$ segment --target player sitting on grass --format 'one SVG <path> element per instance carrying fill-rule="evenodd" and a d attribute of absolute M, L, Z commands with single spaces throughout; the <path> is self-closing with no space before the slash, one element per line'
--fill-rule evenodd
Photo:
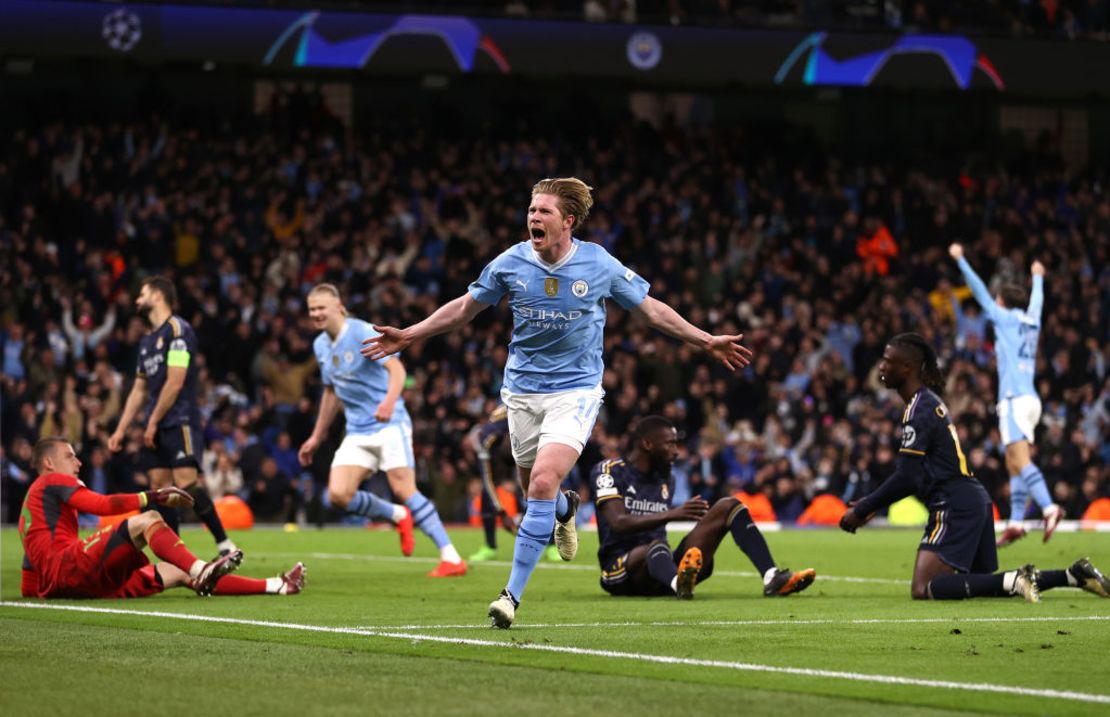
<path fill-rule="evenodd" d="M 734 497 L 721 498 L 711 508 L 702 497 L 695 497 L 675 509 L 670 506 L 675 484 L 670 469 L 677 456 L 677 430 L 667 418 L 648 415 L 637 424 L 632 437 L 633 447 L 627 458 L 600 462 L 590 474 L 597 506 L 601 587 L 614 596 L 649 596 L 674 595 L 681 599 L 692 599 L 696 584 L 709 578 L 713 570 L 713 557 L 724 536 L 729 533 L 762 575 L 765 596 L 783 596 L 805 590 L 816 578 L 813 568 L 795 572 L 777 567 L 762 535 L 743 503 Z M 673 552 L 667 542 L 666 523 L 683 519 L 698 523 Z"/>
<path fill-rule="evenodd" d="M 917 555 L 911 589 L 913 599 L 961 599 L 975 597 L 1022 595 L 1028 602 L 1037 602 L 1041 591 L 1058 587 L 1078 587 L 1104 597 L 1110 597 L 1110 582 L 1086 559 L 1077 560 L 1069 569 L 1038 571 L 1032 564 L 1006 573 L 994 573 L 998 566 L 991 501 L 986 491 L 970 472 L 955 427 L 940 396 L 944 383 L 934 350 L 919 334 L 901 334 L 890 340 L 878 365 L 880 380 L 906 401 L 897 471 L 882 485 L 846 511 L 839 523 L 843 530 L 853 533 L 868 521 L 876 511 L 910 495 L 916 495 L 931 512 Z"/>
<path fill-rule="evenodd" d="M 78 512 L 111 515 L 140 510 L 149 505 L 189 508 L 194 504 L 190 494 L 174 486 L 133 494 L 102 495 L 86 488 L 76 476 L 81 464 L 69 442 L 61 438 L 44 438 L 34 446 L 32 461 L 38 476 L 27 492 L 18 524 L 24 551 L 21 593 L 26 597 L 55 598 L 116 598 L 149 596 L 173 587 L 188 586 L 201 595 L 296 594 L 303 590 L 305 569 L 300 562 L 279 578 L 255 579 L 231 575 L 243 558 L 238 549 L 207 563 L 196 558 L 158 512 L 148 511 L 100 530 L 83 540 L 78 538 Z M 147 545 L 164 562 L 151 565 L 141 549 Z"/>

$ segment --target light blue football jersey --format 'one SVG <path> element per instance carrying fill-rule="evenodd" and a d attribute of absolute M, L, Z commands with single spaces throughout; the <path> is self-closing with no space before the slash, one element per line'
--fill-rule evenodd
<path fill-rule="evenodd" d="M 1043 276 L 1033 275 L 1029 306 L 1025 309 L 1000 307 L 991 295 L 987 287 L 963 256 L 958 261 L 958 265 L 973 294 L 994 326 L 996 362 L 999 374 L 999 401 L 1017 396 L 1028 395 L 1036 396 L 1034 381 L 1036 353 L 1041 325 L 1041 318 L 1043 306 Z"/>
<path fill-rule="evenodd" d="M 402 398 L 398 398 L 389 423 L 378 422 L 374 414 L 389 388 L 389 373 L 383 364 L 397 356 L 389 356 L 374 362 L 360 355 L 363 340 L 379 335 L 368 322 L 348 317 L 334 343 L 325 331 L 314 340 L 314 350 L 324 384 L 332 386 L 343 405 L 346 418 L 347 434 L 368 435 L 376 433 L 387 425 L 412 423 Z"/>
<path fill-rule="evenodd" d="M 598 244 L 572 239 L 571 250 L 558 262 L 551 266 L 539 258 L 528 240 L 512 246 L 487 265 L 469 288 L 470 295 L 479 302 L 495 306 L 506 294 L 514 322 L 503 386 L 513 393 L 551 393 L 599 386 L 603 370 L 603 334 L 606 318 L 605 300 L 611 298 L 627 310 L 638 307 L 647 296 L 649 285 L 645 280 L 623 265 Z"/>

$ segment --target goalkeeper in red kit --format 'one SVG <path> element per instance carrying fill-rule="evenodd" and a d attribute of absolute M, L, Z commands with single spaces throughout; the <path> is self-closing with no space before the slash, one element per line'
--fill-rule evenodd
<path fill-rule="evenodd" d="M 102 495 L 88 489 L 76 476 L 81 464 L 69 442 L 61 438 L 44 438 L 33 449 L 32 464 L 38 475 L 26 494 L 19 521 L 19 532 L 24 549 L 21 593 L 26 597 L 55 598 L 116 598 L 148 596 L 172 587 L 187 586 L 201 595 L 295 594 L 303 590 L 305 567 L 300 563 L 277 578 L 255 579 L 231 575 L 243 558 L 237 550 L 208 563 L 197 558 L 157 512 L 147 511 L 123 521 L 119 525 L 103 528 L 82 541 L 78 536 L 78 512 L 111 515 L 140 510 L 152 504 L 173 507 L 190 507 L 193 501 L 189 494 L 175 487 L 130 494 Z M 147 545 L 163 562 L 150 564 L 141 549 Z"/>

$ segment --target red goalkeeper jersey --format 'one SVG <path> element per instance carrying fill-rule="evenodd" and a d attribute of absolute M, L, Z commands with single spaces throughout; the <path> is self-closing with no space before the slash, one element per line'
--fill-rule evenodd
<path fill-rule="evenodd" d="M 115 494 L 106 496 L 90 490 L 77 477 L 58 473 L 41 475 L 33 482 L 26 495 L 19 521 L 19 532 L 27 561 L 37 568 L 49 554 L 59 551 L 78 540 L 78 512 L 100 515 L 113 515 L 141 509 L 141 494 Z"/>

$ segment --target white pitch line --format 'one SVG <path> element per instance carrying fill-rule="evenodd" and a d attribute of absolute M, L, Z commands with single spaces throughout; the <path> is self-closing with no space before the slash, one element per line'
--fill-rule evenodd
<path fill-rule="evenodd" d="M 335 560 L 358 560 L 376 562 L 438 564 L 439 558 L 386 556 L 363 554 L 311 552 L 307 553 L 285 552 L 253 552 L 249 555 L 272 557 L 294 558 L 300 560 L 312 559 Z M 910 580 L 898 579 L 826 575 L 818 573 L 818 580 L 825 581 L 883 584 L 904 586 L 910 584 Z M 593 566 L 540 562 L 536 568 L 546 569 L 599 572 L 599 568 Z M 731 571 L 714 569 L 713 575 L 731 577 L 760 577 L 758 573 L 751 571 Z M 501 567 L 512 567 L 512 562 L 492 560 L 479 563 L 481 565 Z"/>
<path fill-rule="evenodd" d="M 635 621 L 568 623 L 527 623 L 513 626 L 513 630 L 534 629 L 660 627 L 724 627 L 747 626 L 777 626 L 903 624 L 908 625 L 921 624 L 1012 623 L 1030 623 L 1090 621 L 1110 621 L 1110 615 L 1094 615 L 1090 616 L 1060 616 L 956 618 L 855 619 L 776 620 L 772 619 L 684 621 Z M 464 624 L 359 625 L 357 629 L 374 631 L 387 630 L 445 630 L 488 629 L 489 625 L 482 623 Z"/>
<path fill-rule="evenodd" d="M 1063 699 L 1089 703 L 1110 704 L 1110 694 L 1106 694 L 983 683 L 964 682 L 808 668 L 787 667 L 752 663 L 699 659 L 543 644 L 499 641 L 468 638 L 435 636 L 411 633 L 313 625 L 153 611 L 143 611 L 96 607 L 0 601 L 0 607 L 7 607 L 162 618 L 201 622 L 241 625 L 310 632 L 356 635 L 455 645 L 502 648 L 627 660 L 660 664 L 673 664 L 724 669 L 736 671 L 779 674 L 855 682 L 969 691 L 1053 699 Z"/>

